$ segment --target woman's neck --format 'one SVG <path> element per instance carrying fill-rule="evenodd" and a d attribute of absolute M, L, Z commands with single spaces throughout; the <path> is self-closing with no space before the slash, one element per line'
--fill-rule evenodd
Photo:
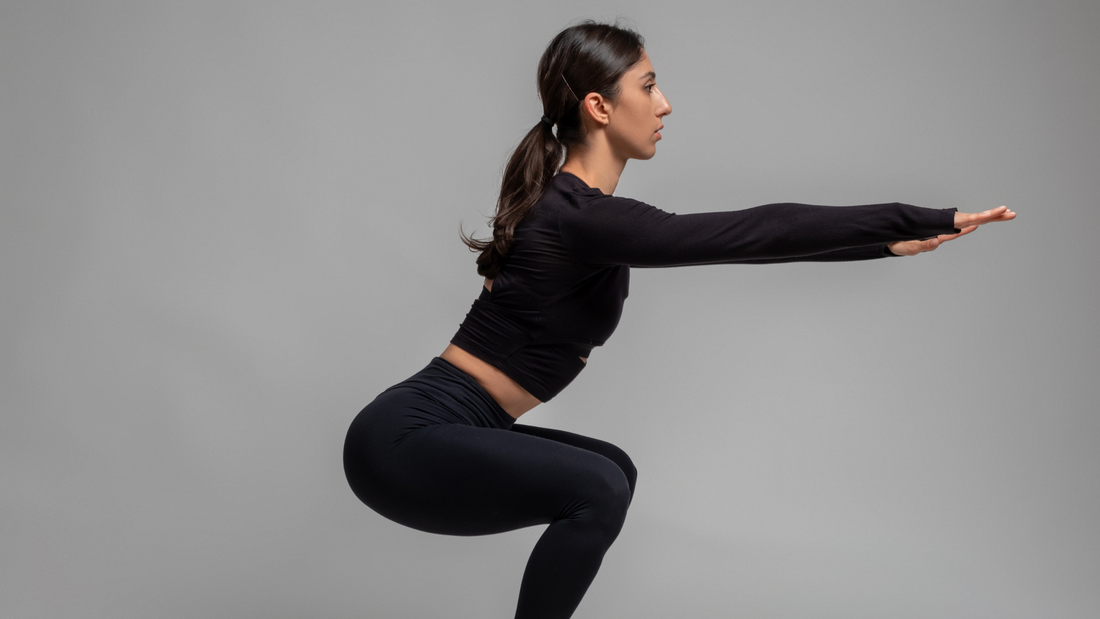
<path fill-rule="evenodd" d="M 570 149 L 561 168 L 561 172 L 567 172 L 576 176 L 586 183 L 589 187 L 596 188 L 606 195 L 612 195 L 616 188 L 626 163 L 626 159 L 620 159 L 612 154 L 611 149 L 601 142 L 586 147 L 576 146 Z"/>

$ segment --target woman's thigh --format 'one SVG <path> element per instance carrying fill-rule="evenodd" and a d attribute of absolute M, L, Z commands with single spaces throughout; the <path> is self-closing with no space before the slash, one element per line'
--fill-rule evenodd
<path fill-rule="evenodd" d="M 620 464 L 597 452 L 543 436 L 524 427 L 518 431 L 450 423 L 411 426 L 407 420 L 371 424 L 368 432 L 353 426 L 345 446 L 345 467 L 356 494 L 368 505 L 387 518 L 417 529 L 451 535 L 476 535 L 496 533 L 550 522 L 568 516 L 574 509 L 620 501 L 629 502 L 633 483 Z M 411 396 L 403 396 L 402 411 L 390 413 L 392 419 L 423 419 L 427 404 Z"/>
<path fill-rule="evenodd" d="M 519 424 L 515 424 L 511 431 L 531 436 L 543 438 L 582 449 L 604 456 L 616 464 L 622 471 L 628 480 L 630 491 L 632 496 L 636 484 L 637 472 L 632 460 L 622 449 L 611 443 L 582 435 L 561 430 Z"/>

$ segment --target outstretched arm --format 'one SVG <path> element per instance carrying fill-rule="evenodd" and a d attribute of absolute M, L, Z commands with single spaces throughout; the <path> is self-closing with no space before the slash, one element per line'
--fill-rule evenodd
<path fill-rule="evenodd" d="M 603 196 L 595 200 L 562 209 L 559 221 L 563 241 L 571 253 L 583 263 L 591 265 L 628 265 L 636 267 L 660 267 L 743 262 L 783 262 L 807 260 L 855 260 L 886 256 L 886 244 L 962 232 L 955 228 L 956 214 L 954 209 L 928 209 L 897 203 L 841 207 L 829 207 L 790 203 L 772 204 L 743 210 L 677 215 L 637 201 L 609 196 Z"/>
<path fill-rule="evenodd" d="M 996 222 L 1009 221 L 1015 218 L 1016 213 L 1004 206 L 975 214 L 961 213 L 956 212 L 954 216 L 954 226 L 961 231 L 956 233 L 939 235 L 931 238 L 908 241 L 900 241 L 887 244 L 838 250 L 798 258 L 798 261 L 831 262 L 842 261 L 855 261 L 881 258 L 887 256 L 908 256 L 934 250 L 944 242 L 969 234 L 983 224 Z M 778 262 L 790 262 L 789 258 L 778 260 L 746 260 L 737 262 L 751 264 L 764 264 Z"/>

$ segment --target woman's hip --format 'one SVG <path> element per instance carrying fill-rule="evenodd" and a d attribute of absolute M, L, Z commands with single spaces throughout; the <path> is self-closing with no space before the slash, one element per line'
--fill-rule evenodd
<path fill-rule="evenodd" d="M 510 429 L 514 421 L 472 378 L 437 356 L 419 372 L 382 392 L 359 413 L 351 423 L 346 436 L 343 455 L 345 472 L 353 489 L 361 499 L 370 504 L 365 495 L 380 485 L 391 470 L 419 457 L 415 445 L 428 435 L 446 431 L 446 426 L 465 426 L 503 430 Z"/>

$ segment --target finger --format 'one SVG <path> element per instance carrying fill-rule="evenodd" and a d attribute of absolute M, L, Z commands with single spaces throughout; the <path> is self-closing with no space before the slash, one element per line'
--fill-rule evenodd
<path fill-rule="evenodd" d="M 962 229 L 960 232 L 956 233 L 940 235 L 937 237 L 941 243 L 948 241 L 953 240 L 962 236 L 969 234 L 979 227 L 975 225 L 972 225 Z"/>
<path fill-rule="evenodd" d="M 896 255 L 901 256 L 911 256 L 920 253 L 920 251 L 916 241 L 905 241 L 901 242 L 896 242 L 888 244 L 889 250 Z"/>
<path fill-rule="evenodd" d="M 931 239 L 927 239 L 919 242 L 919 252 L 932 251 L 945 242 L 955 239 L 970 233 L 977 229 L 978 225 L 972 225 L 964 228 L 958 233 L 939 235 Z"/>
<path fill-rule="evenodd" d="M 964 226 L 975 225 L 981 225 L 989 222 L 997 218 L 1004 216 L 1010 210 L 1005 206 L 1000 206 L 995 209 L 991 209 L 980 213 L 960 213 L 961 217 L 959 222 Z"/>
<path fill-rule="evenodd" d="M 990 216 L 986 220 L 986 222 L 1001 221 L 1005 221 L 1010 220 L 1016 216 L 1016 213 L 1006 207 L 1000 207 L 989 212 Z"/>
<path fill-rule="evenodd" d="M 979 222 L 975 222 L 975 225 L 983 225 L 991 223 L 997 223 L 1009 221 L 1015 219 L 1016 213 L 1012 212 L 1008 212 L 998 216 Z"/>

